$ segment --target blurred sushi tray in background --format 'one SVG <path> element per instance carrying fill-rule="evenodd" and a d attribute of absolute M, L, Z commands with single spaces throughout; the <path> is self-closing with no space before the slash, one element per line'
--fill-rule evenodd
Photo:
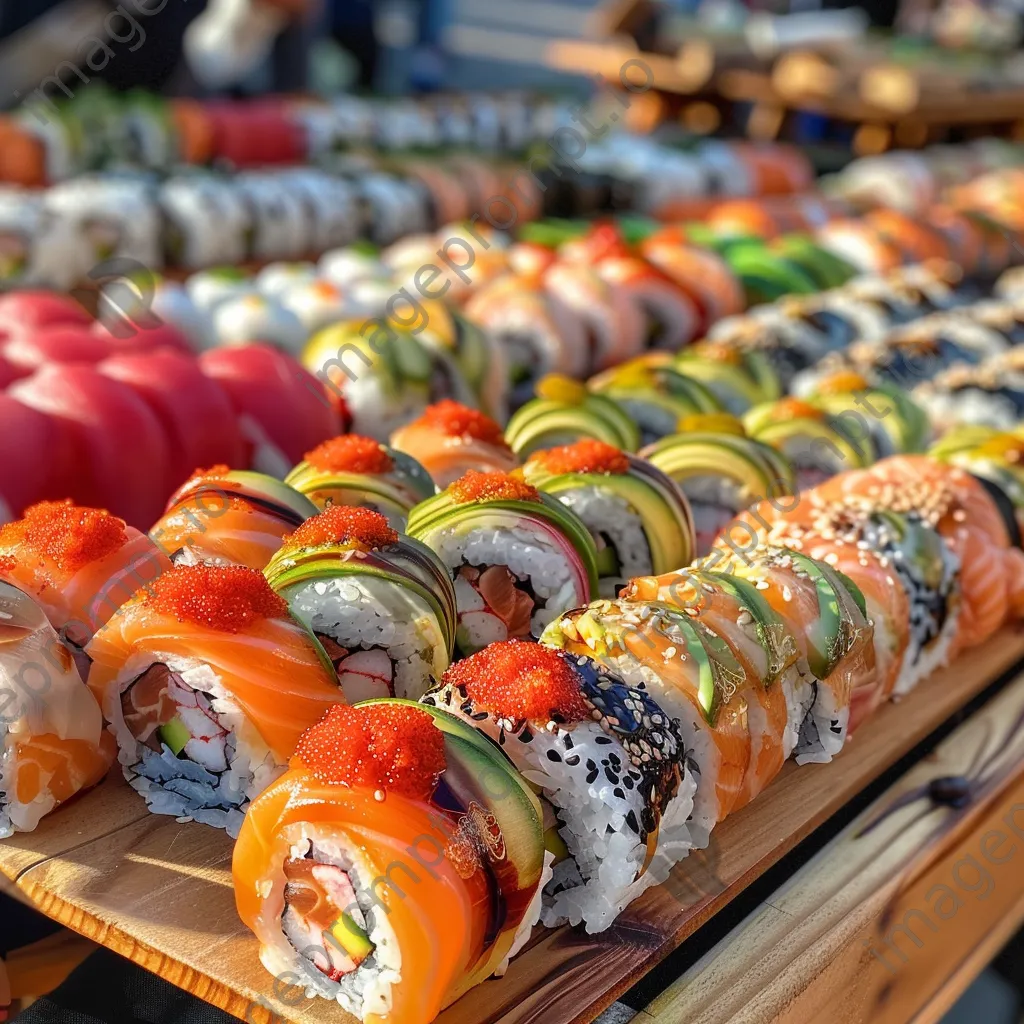
<path fill-rule="evenodd" d="M 1003 856 L 997 900 L 978 901 L 921 955 L 893 941 L 893 915 L 924 915 L 928 896 L 999 822 L 1015 836 L 1024 765 L 1024 362 L 1024 153 L 1005 138 L 876 154 L 823 179 L 796 145 L 610 133 L 568 162 L 543 144 L 565 122 L 558 106 L 506 96 L 487 101 L 187 105 L 71 100 L 51 135 L 7 125 L 31 162 L 11 170 L 0 213 L 23 247 L 10 258 L 0 324 L 0 871 L 45 914 L 241 1019 L 419 1024 L 577 1024 L 619 1001 L 652 1021 L 743 1019 L 739 993 L 772 1020 L 901 1021 L 935 1016 L 1024 918 L 1024 874 Z M 491 145 L 452 155 L 468 121 L 496 126 Z M 107 265 L 90 310 L 68 293 Z M 508 158 L 533 155 L 536 172 L 507 181 Z"/>

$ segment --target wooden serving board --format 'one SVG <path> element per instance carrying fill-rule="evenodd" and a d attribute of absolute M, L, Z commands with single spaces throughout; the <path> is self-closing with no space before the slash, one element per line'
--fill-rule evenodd
<path fill-rule="evenodd" d="M 679 864 L 666 884 L 649 891 L 623 914 L 614 927 L 596 937 L 568 928 L 538 932 L 533 945 L 513 962 L 506 977 L 479 985 L 439 1017 L 441 1024 L 567 1024 L 591 1020 L 682 941 L 849 800 L 989 684 L 1024 659 L 1024 633 L 1006 630 L 950 667 L 930 677 L 900 704 L 882 707 L 832 765 L 788 766 L 756 801 L 715 830 L 710 847 Z M 231 841 L 224 833 L 206 826 L 146 814 L 139 796 L 114 779 L 48 818 L 37 831 L 0 843 L 0 867 L 45 914 L 252 1024 L 284 1020 L 305 1024 L 352 1024 L 353 1019 L 332 1002 L 306 1000 L 265 972 L 259 963 L 256 942 L 236 917 L 230 874 Z"/>
<path fill-rule="evenodd" d="M 939 1020 L 978 973 L 1024 921 L 1024 674 L 964 723 L 897 782 L 634 1019 L 633 1024 L 813 1024 L 826 1020 L 841 1024 L 893 1024 Z M 963 779 L 966 799 L 954 806 L 934 801 L 935 779 Z"/>

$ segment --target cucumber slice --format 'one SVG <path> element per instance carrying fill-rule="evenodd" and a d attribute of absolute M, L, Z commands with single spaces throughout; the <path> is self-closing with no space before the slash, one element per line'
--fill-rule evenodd
<path fill-rule="evenodd" d="M 375 947 L 370 941 L 367 934 L 354 920 L 349 914 L 343 912 L 331 928 L 330 934 L 358 964 L 374 951 Z"/>
<path fill-rule="evenodd" d="M 176 756 L 181 754 L 187 744 L 193 737 L 184 724 L 178 718 L 174 718 L 165 725 L 159 727 L 158 734 L 161 740 Z"/>

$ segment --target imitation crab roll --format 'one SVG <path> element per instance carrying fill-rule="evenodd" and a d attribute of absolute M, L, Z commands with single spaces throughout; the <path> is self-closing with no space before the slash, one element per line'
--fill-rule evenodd
<path fill-rule="evenodd" d="M 283 537 L 319 511 L 307 497 L 277 479 L 261 473 L 229 470 L 225 465 L 199 471 L 171 497 L 166 512 L 150 531 L 150 537 L 177 565 L 203 563 L 218 565 L 240 565 L 262 570 L 280 545 Z"/>
<path fill-rule="evenodd" d="M 391 447 L 416 459 L 426 470 L 437 486 L 442 489 L 469 470 L 509 472 L 519 466 L 519 460 L 506 442 L 501 427 L 487 415 L 450 400 L 444 400 L 427 408 L 419 418 L 395 431 L 390 440 Z"/>
<path fill-rule="evenodd" d="M 640 444 L 639 428 L 625 410 L 614 400 L 602 394 L 590 392 L 582 383 L 554 373 L 539 381 L 536 389 L 537 397 L 519 408 L 512 416 L 505 433 L 506 440 L 516 454 L 523 458 L 538 449 L 571 443 L 584 438 L 594 439 L 634 452 Z"/>
<path fill-rule="evenodd" d="M 428 347 L 413 334 L 380 320 L 340 322 L 319 332 L 310 340 L 302 356 L 303 364 L 323 381 L 342 400 L 352 420 L 352 430 L 386 443 L 392 432 L 422 413 L 429 404 L 450 398 L 471 406 L 477 404 L 473 392 L 451 354 L 439 348 Z"/>
<path fill-rule="evenodd" d="M 720 530 L 741 510 L 756 501 L 766 498 L 780 498 L 794 493 L 796 483 L 793 471 L 784 456 L 769 445 L 744 435 L 741 424 L 727 416 L 711 415 L 704 417 L 692 417 L 683 421 L 683 432 L 669 436 L 642 450 L 640 454 L 677 483 L 687 496 L 694 516 L 698 555 L 706 553 Z"/>
<path fill-rule="evenodd" d="M 440 709 L 392 699 L 333 709 L 303 736 L 287 773 L 252 802 L 234 849 L 232 869 L 238 914 L 259 940 L 261 962 L 275 977 L 295 977 L 309 994 L 336 1001 L 363 1024 L 429 1024 L 443 1008 L 493 973 L 503 973 L 509 958 L 525 943 L 541 911 L 541 888 L 549 876 L 540 802 L 500 749 L 464 722 Z"/>
<path fill-rule="evenodd" d="M 650 886 L 664 880 L 670 868 L 692 848 L 689 825 L 695 786 L 679 731 L 653 694 L 625 682 L 618 674 L 582 655 L 567 655 L 541 645 L 519 641 L 497 642 L 448 669 L 442 685 L 423 700 L 456 716 L 497 743 L 530 785 L 541 794 L 546 848 L 554 855 L 553 876 L 544 888 L 542 921 L 549 926 L 584 923 L 591 934 L 608 928 L 625 906 Z"/>
<path fill-rule="evenodd" d="M 798 764 L 830 761 L 844 746 L 848 734 L 852 696 L 856 687 L 874 685 L 877 676 L 871 624 L 867 617 L 866 603 L 856 584 L 827 564 L 786 548 L 764 547 L 737 559 L 733 547 L 719 547 L 706 562 L 754 584 L 770 607 L 784 620 L 800 651 L 798 670 L 815 685 L 815 699 L 802 725 L 795 753 Z"/>
<path fill-rule="evenodd" d="M 332 505 L 287 536 L 264 572 L 271 585 L 287 602 L 293 615 L 308 626 L 329 654 L 348 703 L 374 697 L 419 698 L 448 666 L 453 652 L 456 623 L 456 598 L 447 569 L 427 546 L 395 532 L 381 514 L 367 509 Z"/>
<path fill-rule="evenodd" d="M 246 567 L 176 566 L 122 607 L 93 639 L 86 651 L 93 661 L 88 682 L 118 743 L 120 762 L 128 783 L 144 797 L 151 812 L 198 820 L 236 835 L 247 803 L 282 771 L 303 732 L 344 697 L 329 657 L 307 628 L 289 617 L 286 602 L 273 591 L 261 573 Z"/>
<path fill-rule="evenodd" d="M 542 643 L 564 650 L 569 656 L 590 659 L 636 690 L 648 693 L 676 726 L 685 748 L 696 786 L 688 828 L 694 848 L 706 848 L 712 829 L 738 805 L 751 766 L 752 748 L 747 701 L 742 692 L 748 681 L 744 668 L 723 638 L 680 608 L 657 602 L 620 601 L 601 600 L 558 617 L 544 633 Z"/>
<path fill-rule="evenodd" d="M 798 493 L 810 488 L 841 471 L 865 466 L 874 460 L 876 454 L 868 437 L 858 438 L 843 429 L 842 423 L 808 402 L 791 397 L 753 407 L 742 419 L 748 436 L 772 446 L 782 453 L 793 468 Z"/>
<path fill-rule="evenodd" d="M 676 432 L 680 420 L 687 416 L 721 412 L 720 403 L 706 386 L 675 369 L 668 353 L 651 353 L 592 377 L 587 385 L 589 391 L 612 398 L 635 422 L 640 432 L 640 444 L 647 445 Z"/>
<path fill-rule="evenodd" d="M 456 648 L 461 655 L 470 654 L 493 641 L 539 635 L 549 621 L 570 607 L 586 603 L 599 587 L 594 543 L 584 523 L 557 500 L 510 474 L 469 472 L 441 493 L 413 508 L 409 519 L 408 534 L 431 548 L 454 575 L 458 617 Z"/>
<path fill-rule="evenodd" d="M 625 581 L 633 576 L 667 572 L 692 560 L 695 544 L 693 523 L 688 502 L 677 484 L 650 463 L 597 440 L 585 440 L 566 446 L 535 452 L 527 461 L 522 472 L 527 482 L 553 496 L 578 515 L 590 531 L 596 544 L 600 596 L 613 598 Z"/>
<path fill-rule="evenodd" d="M 105 731 L 99 705 L 78 674 L 75 663 L 36 600 L 12 585 L 0 581 L 0 839 L 8 838 L 16 831 L 32 831 L 49 812 L 102 779 L 113 762 L 116 745 Z"/>
<path fill-rule="evenodd" d="M 306 496 L 320 510 L 335 505 L 361 506 L 383 514 L 394 529 L 404 532 L 408 513 L 412 507 L 435 493 L 435 485 L 424 467 L 410 455 L 387 447 L 374 439 L 355 434 L 346 434 L 328 440 L 306 454 L 303 460 L 285 477 L 285 483 Z"/>
<path fill-rule="evenodd" d="M 82 650 L 93 634 L 140 588 L 148 585 L 172 565 L 166 554 L 145 535 L 104 510 L 80 507 L 66 501 L 40 503 L 27 509 L 22 519 L 0 527 L 0 579 L 16 586 L 38 602 L 86 675 L 88 663 L 82 659 Z"/>

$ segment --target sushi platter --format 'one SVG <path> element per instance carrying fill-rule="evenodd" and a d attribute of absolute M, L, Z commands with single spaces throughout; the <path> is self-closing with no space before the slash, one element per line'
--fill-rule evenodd
<path fill-rule="evenodd" d="M 612 929 L 594 937 L 569 929 L 534 934 L 534 943 L 516 959 L 505 978 L 484 983 L 441 1014 L 443 1024 L 570 1024 L 593 1019 L 626 989 L 871 782 L 965 704 L 1024 660 L 1024 634 L 1007 630 L 979 652 L 924 681 L 905 701 L 879 712 L 872 731 L 857 739 L 856 748 L 830 764 L 785 770 L 759 800 L 719 827 L 707 851 L 689 858 L 665 887 L 654 888 L 626 911 Z M 287 978 L 277 981 L 259 965 L 256 941 L 237 919 L 230 875 L 231 841 L 223 832 L 149 815 L 123 781 L 111 778 L 99 789 L 47 819 L 39 829 L 0 844 L 0 868 L 49 916 L 244 1020 L 257 1024 L 276 1021 L 348 1023 L 353 1019 L 338 1006 L 320 1000 L 291 1002 L 296 993 Z"/>
<path fill-rule="evenodd" d="M 183 282 L 161 278 L 133 311 L 101 291 L 96 321 L 63 293 L 13 290 L 0 299 L 0 874 L 49 916 L 244 1020 L 392 1024 L 573 1024 L 590 1020 L 975 698 L 1004 686 L 1024 665 L 1024 152 L 985 143 L 855 163 L 819 193 L 807 158 L 789 147 L 720 143 L 684 153 L 632 139 L 607 144 L 581 176 L 620 183 L 628 165 L 630 213 L 595 221 L 529 216 L 512 232 L 450 216 L 436 194 L 406 236 L 370 248 L 332 237 L 313 263 L 292 249 L 195 257 Z M 697 222 L 659 223 L 637 213 L 716 190 L 732 196 Z"/>

